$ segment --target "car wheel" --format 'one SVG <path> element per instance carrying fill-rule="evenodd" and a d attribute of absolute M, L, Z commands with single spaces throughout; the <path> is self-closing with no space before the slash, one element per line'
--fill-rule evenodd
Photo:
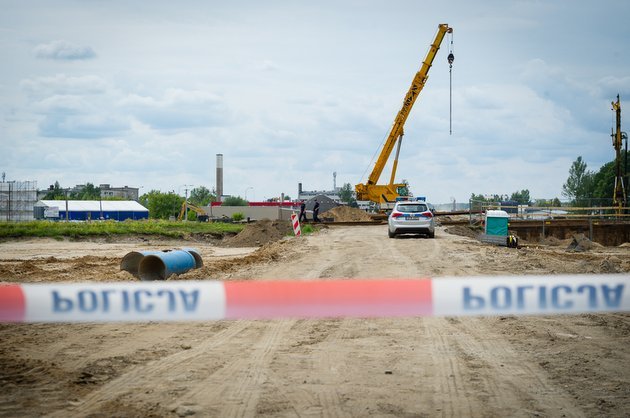
<path fill-rule="evenodd" d="M 388 234 L 389 238 L 395 238 L 396 234 L 392 232 L 388 229 Z"/>
<path fill-rule="evenodd" d="M 435 238 L 435 231 L 430 231 L 428 235 L 428 237 L 432 239 Z"/>

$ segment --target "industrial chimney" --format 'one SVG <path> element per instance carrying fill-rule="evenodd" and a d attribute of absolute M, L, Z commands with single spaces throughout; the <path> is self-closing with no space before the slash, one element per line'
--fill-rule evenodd
<path fill-rule="evenodd" d="M 216 154 L 216 187 L 217 201 L 220 202 L 222 201 L 223 189 L 223 154 Z"/>

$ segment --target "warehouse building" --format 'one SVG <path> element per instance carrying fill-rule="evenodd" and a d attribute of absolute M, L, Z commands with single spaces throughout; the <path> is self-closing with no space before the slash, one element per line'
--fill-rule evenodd
<path fill-rule="evenodd" d="M 58 200 L 40 200 L 34 206 L 34 218 L 39 219 L 80 221 L 101 219 L 123 221 L 129 219 L 136 220 L 149 218 L 149 210 L 135 201 L 110 201 Z"/>

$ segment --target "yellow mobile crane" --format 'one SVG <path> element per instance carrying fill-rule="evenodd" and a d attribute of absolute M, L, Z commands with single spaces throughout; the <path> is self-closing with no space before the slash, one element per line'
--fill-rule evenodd
<path fill-rule="evenodd" d="M 377 203 L 380 207 L 389 202 L 394 202 L 400 195 L 400 189 L 407 186 L 401 183 L 394 183 L 401 143 L 404 133 L 403 128 L 411 109 L 427 80 L 429 70 L 444 38 L 447 33 L 452 34 L 453 30 L 446 24 L 440 24 L 434 40 L 429 49 L 421 68 L 416 74 L 406 95 L 402 107 L 396 117 L 391 130 L 366 184 L 360 183 L 355 186 L 356 199 L 360 201 L 371 201 Z M 397 148 L 389 184 L 383 185 L 376 184 L 386 164 L 393 149 L 397 143 Z M 451 50 L 448 57 L 449 64 L 452 68 L 454 56 Z"/>

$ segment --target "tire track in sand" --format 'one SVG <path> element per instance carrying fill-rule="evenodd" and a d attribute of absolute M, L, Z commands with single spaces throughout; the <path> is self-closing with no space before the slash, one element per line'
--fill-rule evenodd
<path fill-rule="evenodd" d="M 170 405 L 174 409 L 181 405 L 193 410 L 210 411 L 217 416 L 226 417 L 256 416 L 259 401 L 264 385 L 268 380 L 270 372 L 269 367 L 275 353 L 296 320 L 275 320 L 255 323 L 250 321 L 250 327 L 244 341 L 251 341 L 255 338 L 256 342 L 246 347 L 241 346 L 239 351 L 233 351 L 234 343 L 225 347 L 232 352 L 221 350 L 214 354 L 224 356 L 225 365 L 191 387 L 189 391 L 178 399 L 176 404 Z"/>
<path fill-rule="evenodd" d="M 576 408 L 572 399 L 563 389 L 550 381 L 545 370 L 518 353 L 511 344 L 493 330 L 483 319 L 475 318 L 434 318 L 432 326 L 427 327 L 434 360 L 439 365 L 437 369 L 441 370 L 440 391 L 450 395 L 442 398 L 441 408 L 446 415 L 480 417 L 492 415 L 513 416 L 583 416 L 582 410 Z"/>
<path fill-rule="evenodd" d="M 182 390 L 177 388 L 178 382 L 182 373 L 197 365 L 204 365 L 203 358 L 211 355 L 213 349 L 221 346 L 247 328 L 251 324 L 247 321 L 236 321 L 227 328 L 218 332 L 207 338 L 195 347 L 163 358 L 150 363 L 133 368 L 126 373 L 91 392 L 79 401 L 78 405 L 58 411 L 48 416 L 62 418 L 70 416 L 84 416 L 98 412 L 101 406 L 119 399 L 124 396 L 129 397 L 140 394 L 146 399 L 152 394 L 158 404 L 163 398 L 159 395 L 162 392 Z"/>

